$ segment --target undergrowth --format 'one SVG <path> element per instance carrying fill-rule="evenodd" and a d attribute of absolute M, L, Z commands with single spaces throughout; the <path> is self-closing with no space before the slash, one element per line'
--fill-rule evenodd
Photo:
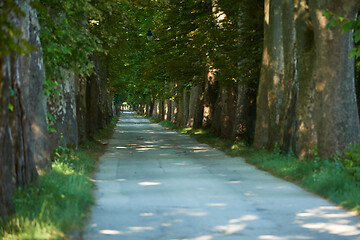
<path fill-rule="evenodd" d="M 213 147 L 223 151 L 230 156 L 238 156 L 246 158 L 247 162 L 254 165 L 261 170 L 267 171 L 276 176 L 295 183 L 308 190 L 330 200 L 335 203 L 354 211 L 360 214 L 360 145 L 356 145 L 352 146 L 342 155 L 338 153 L 331 159 L 320 160 L 315 154 L 315 158 L 309 159 L 299 160 L 291 153 L 287 155 L 280 154 L 280 150 L 276 148 L 271 152 L 264 149 L 255 151 L 249 146 L 242 142 L 237 142 L 227 139 L 222 139 L 207 130 L 186 128 L 181 128 L 168 121 L 160 121 L 159 124 L 168 128 L 176 130 L 181 133 L 189 134 L 200 142 L 205 143 Z"/>
<path fill-rule="evenodd" d="M 52 170 L 40 176 L 36 182 L 27 186 L 23 189 L 19 189 L 14 196 L 13 200 L 16 214 L 9 221 L 5 227 L 0 228 L 0 239 L 67 239 L 69 232 L 83 228 L 90 208 L 94 203 L 94 198 L 92 193 L 93 185 L 91 178 L 97 167 L 97 159 L 105 151 L 105 145 L 101 142 L 111 136 L 113 128 L 117 120 L 116 116 L 111 123 L 105 128 L 94 135 L 92 140 L 83 145 L 77 150 L 71 150 L 65 147 L 58 147 L 54 152 L 52 160 Z"/>

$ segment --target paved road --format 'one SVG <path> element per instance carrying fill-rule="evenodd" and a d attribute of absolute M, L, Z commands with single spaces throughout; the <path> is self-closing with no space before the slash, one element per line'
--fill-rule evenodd
<path fill-rule="evenodd" d="M 360 219 L 353 213 L 345 211 L 323 199 L 315 196 L 290 183 L 276 178 L 245 163 L 242 158 L 231 158 L 218 151 L 196 141 L 189 137 L 163 128 L 129 112 L 125 112 L 117 124 L 116 130 L 106 152 L 101 159 L 99 170 L 96 176 L 96 194 L 97 203 L 92 210 L 92 216 L 84 233 L 84 239 L 157 240 L 223 240 L 262 239 L 266 240 L 309 239 L 360 239 Z"/>

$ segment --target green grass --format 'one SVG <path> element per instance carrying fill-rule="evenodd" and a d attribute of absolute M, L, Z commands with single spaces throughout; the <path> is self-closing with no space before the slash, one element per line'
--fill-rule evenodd
<path fill-rule="evenodd" d="M 1 231 L 2 239 L 59 239 L 65 238 L 67 232 L 84 227 L 83 223 L 86 218 L 88 210 L 94 202 L 92 191 L 93 185 L 89 178 L 96 168 L 96 160 L 82 151 L 68 152 L 61 150 L 63 152 L 57 154 L 55 161 L 52 164 L 52 170 L 39 178 L 37 182 L 26 187 L 22 190 L 18 190 L 14 197 L 14 201 L 16 214 L 7 227 Z"/>
<path fill-rule="evenodd" d="M 330 200 L 335 203 L 351 210 L 357 211 L 360 215 L 360 183 L 346 168 L 342 167 L 340 161 L 330 160 L 308 159 L 300 161 L 293 156 L 287 156 L 272 152 L 268 152 L 264 150 L 260 150 L 246 156 L 248 162 L 255 165 L 260 169 L 270 172 L 274 175 L 295 183 L 310 191 Z"/>
<path fill-rule="evenodd" d="M 88 142 L 77 150 L 70 150 L 66 148 L 58 147 L 53 155 L 52 170 L 39 177 L 36 182 L 27 186 L 23 189 L 19 189 L 13 198 L 16 214 L 10 219 L 5 227 L 0 228 L 0 239 L 68 239 L 68 232 L 79 230 L 83 228 L 90 208 L 94 203 L 94 198 L 92 193 L 93 185 L 91 178 L 97 168 L 97 159 L 105 151 L 105 146 L 101 142 L 112 134 L 117 118 L 114 118 L 111 124 L 93 136 L 94 140 Z"/>
<path fill-rule="evenodd" d="M 280 154 L 280 150 L 276 148 L 272 153 L 266 150 L 254 150 L 249 146 L 242 142 L 235 142 L 228 139 L 222 139 L 207 130 L 200 129 L 180 128 L 170 122 L 162 121 L 158 123 L 170 129 L 174 129 L 181 133 L 189 134 L 200 142 L 205 143 L 213 147 L 223 151 L 230 156 L 237 156 L 244 157 L 246 161 L 260 169 L 271 173 L 276 176 L 295 183 L 307 190 L 317 194 L 339 205 L 355 211 L 360 215 L 360 180 L 358 168 L 360 160 L 360 146 L 346 152 L 347 158 L 336 156 L 330 160 L 321 160 L 316 157 L 313 159 L 299 160 L 291 154 L 287 155 Z"/>

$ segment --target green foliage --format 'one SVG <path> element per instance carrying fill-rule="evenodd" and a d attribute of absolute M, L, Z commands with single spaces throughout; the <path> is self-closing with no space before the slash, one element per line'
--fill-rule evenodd
<path fill-rule="evenodd" d="M 100 51 L 100 41 L 95 35 L 91 33 L 90 29 L 96 26 L 96 19 L 100 17 L 100 12 L 91 4 L 89 0 L 35 0 L 32 5 L 38 10 L 38 16 L 41 27 L 41 33 L 40 35 L 46 70 L 46 74 L 47 78 L 44 84 L 44 94 L 48 96 L 52 94 L 57 94 L 58 81 L 62 80 L 61 70 L 68 70 L 83 75 L 88 75 L 92 73 L 94 65 L 90 58 L 91 54 L 95 51 Z"/>
<path fill-rule="evenodd" d="M 55 120 L 53 116 L 49 113 L 46 114 L 47 120 L 47 127 L 49 132 L 51 133 L 55 133 L 58 131 L 54 128 L 55 124 Z"/>
<path fill-rule="evenodd" d="M 345 158 L 341 160 L 343 160 L 343 164 L 345 168 L 357 181 L 360 181 L 360 144 L 353 144 L 345 153 Z"/>
<path fill-rule="evenodd" d="M 1 25 L 0 32 L 0 55 L 4 55 L 25 54 L 29 53 L 33 48 L 26 40 L 22 38 L 20 29 L 16 25 L 15 21 L 11 20 L 14 16 L 25 17 L 24 13 L 19 6 L 18 1 L 12 0 L 7 0 L 0 3 L 0 27 Z"/>
<path fill-rule="evenodd" d="M 213 1 L 206 0 L 185 1 L 181 0 L 169 1 L 122 1 L 112 8 L 112 16 L 103 15 L 96 33 L 106 46 L 108 52 L 110 81 L 115 91 L 126 101 L 131 104 L 148 103 L 149 99 L 175 99 L 180 91 L 195 84 L 204 82 L 208 71 L 212 69 L 218 72 L 216 80 L 224 85 L 240 80 L 249 87 L 256 94 L 260 68 L 262 41 L 263 4 L 260 0 L 250 1 L 219 0 L 217 11 L 213 7 Z M 145 35 L 150 28 L 155 35 L 153 41 L 148 41 Z M 223 19 L 216 17 L 219 13 L 227 16 Z M 118 25 L 118 30 L 114 31 L 117 26 L 111 27 L 115 21 Z M 117 42 L 111 38 L 102 36 L 116 36 Z M 169 83 L 176 83 L 176 86 L 169 87 Z M 241 28 L 237 25 L 239 21 L 243 22 Z"/>

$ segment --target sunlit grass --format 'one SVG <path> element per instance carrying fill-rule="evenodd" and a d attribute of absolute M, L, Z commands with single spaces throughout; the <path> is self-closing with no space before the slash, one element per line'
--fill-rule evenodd
<path fill-rule="evenodd" d="M 356 211 L 360 214 L 360 183 L 345 169 L 339 166 L 338 162 L 334 160 L 329 160 L 309 159 L 300 161 L 293 156 L 287 156 L 272 152 L 272 153 L 263 150 L 259 151 L 256 151 L 247 156 L 247 161 L 255 165 L 259 168 L 268 171 L 277 176 L 296 183 L 306 189 L 330 200 L 346 208 Z"/>
<path fill-rule="evenodd" d="M 2 239 L 51 239 L 64 238 L 66 232 L 73 230 L 83 228 L 83 223 L 86 218 L 89 207 L 93 204 L 94 200 L 92 193 L 92 183 L 89 178 L 95 168 L 89 165 L 96 166 L 96 159 L 90 157 L 83 152 L 79 152 L 63 153 L 53 162 L 51 171 L 39 177 L 37 183 L 27 186 L 24 190 L 19 189 L 14 197 L 14 201 L 16 214 L 7 227 L 1 230 Z"/>
<path fill-rule="evenodd" d="M 13 199 L 15 207 L 16 213 L 8 222 L 5 227 L 0 228 L 0 239 L 66 239 L 69 232 L 82 229 L 88 214 L 90 208 L 94 202 L 94 198 L 92 192 L 93 188 L 93 184 L 90 180 L 97 168 L 97 159 L 104 151 L 105 147 L 100 141 L 109 138 L 113 131 L 113 128 L 118 118 L 116 117 L 106 128 L 94 135 L 94 140 L 88 142 L 75 151 L 60 147 L 54 152 L 53 157 L 52 170 L 39 177 L 38 181 L 18 190 Z"/>

